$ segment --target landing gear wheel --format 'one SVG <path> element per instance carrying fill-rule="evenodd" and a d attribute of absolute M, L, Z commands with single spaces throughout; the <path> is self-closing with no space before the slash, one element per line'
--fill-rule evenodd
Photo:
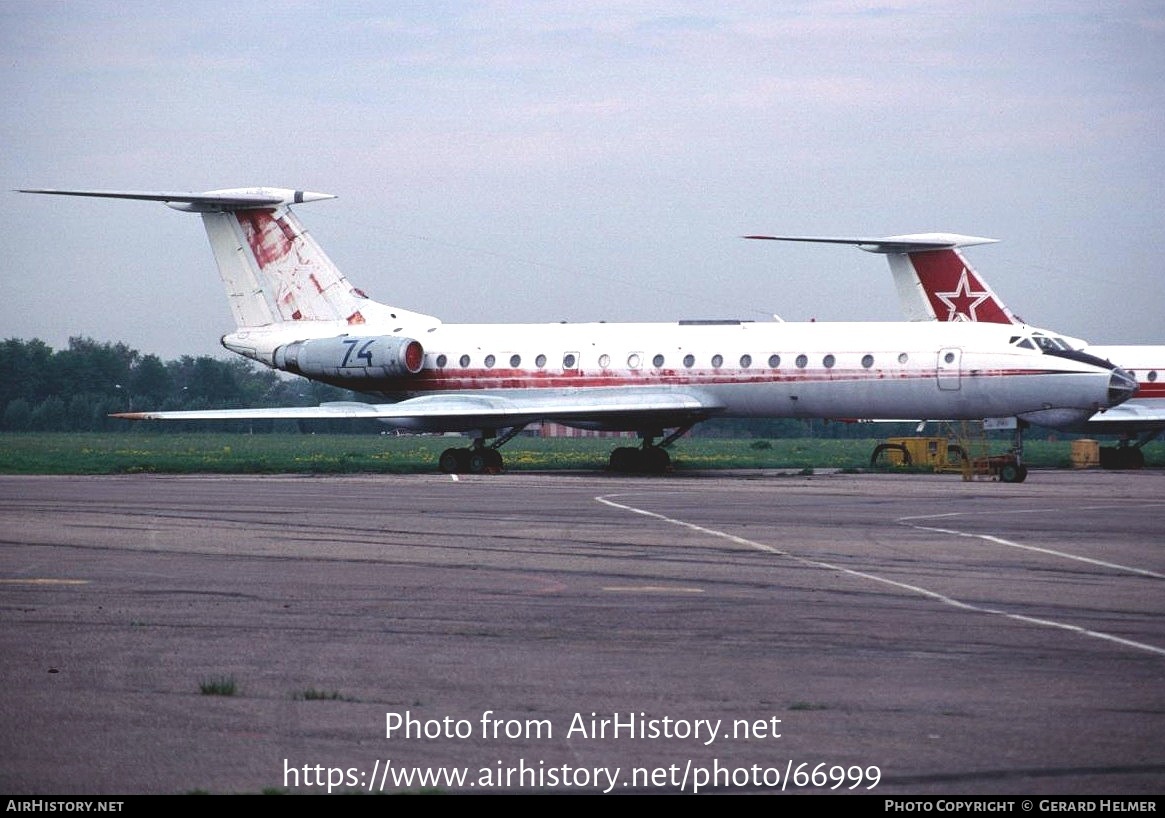
<path fill-rule="evenodd" d="M 612 471 L 623 473 L 632 473 L 640 471 L 641 465 L 641 454 L 639 449 L 632 447 L 618 447 L 610 455 L 608 468 Z"/>
<path fill-rule="evenodd" d="M 1100 452 L 1100 465 L 1102 469 L 1140 469 L 1144 467 L 1145 460 L 1143 451 L 1139 448 L 1128 446 L 1117 446 L 1115 447 L 1101 447 Z"/>
<path fill-rule="evenodd" d="M 478 448 L 459 450 L 465 452 L 465 462 L 463 470 L 473 474 L 496 473 L 501 471 L 503 463 L 501 453 L 492 448 L 476 447 Z"/>
<path fill-rule="evenodd" d="M 476 474 L 488 473 L 493 474 L 499 473 L 503 467 L 503 457 L 496 447 L 485 447 L 479 438 L 472 448 L 466 447 L 445 449 L 441 454 L 438 463 L 440 471 L 447 474 L 469 473 Z"/>
<path fill-rule="evenodd" d="M 484 450 L 486 459 L 486 469 L 492 473 L 497 473 L 501 471 L 503 467 L 503 459 L 501 454 L 498 450 L 490 448 Z"/>
<path fill-rule="evenodd" d="M 442 472 L 448 474 L 456 474 L 467 470 L 468 466 L 468 449 L 450 448 L 443 451 L 439 458 L 439 467 Z"/>
<path fill-rule="evenodd" d="M 670 455 L 665 449 L 655 446 L 645 448 L 641 451 L 640 456 L 642 471 L 646 473 L 661 474 L 667 471 L 671 463 Z"/>
<path fill-rule="evenodd" d="M 486 450 L 482 449 L 474 449 L 469 451 L 468 458 L 468 471 L 473 474 L 482 474 L 488 469 Z"/>

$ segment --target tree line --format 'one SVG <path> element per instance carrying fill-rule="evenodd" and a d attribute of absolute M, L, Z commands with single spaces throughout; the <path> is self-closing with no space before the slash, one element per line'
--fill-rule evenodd
<path fill-rule="evenodd" d="M 220 360 L 210 356 L 185 356 L 165 362 L 155 354 L 144 354 L 123 343 L 100 342 L 86 337 L 70 337 L 67 349 L 55 350 L 41 340 L 6 339 L 0 346 L 0 431 L 128 431 L 137 424 L 108 416 L 116 412 L 162 410 L 188 410 L 278 406 L 311 406 L 328 401 L 361 399 L 351 392 L 300 378 L 289 379 L 245 359 Z M 162 423 L 151 426 L 153 431 L 187 432 L 194 429 L 222 431 L 365 431 L 370 427 L 360 423 L 272 421 L 236 422 Z"/>

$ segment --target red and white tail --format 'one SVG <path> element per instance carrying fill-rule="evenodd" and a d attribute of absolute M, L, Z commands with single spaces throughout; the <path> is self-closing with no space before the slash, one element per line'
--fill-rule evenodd
<path fill-rule="evenodd" d="M 216 261 L 228 293 L 228 299 L 238 327 L 253 327 L 293 321 L 342 321 L 352 325 L 366 323 L 362 308 L 366 297 L 351 285 L 297 218 L 284 204 L 273 208 L 201 213 Z"/>
<path fill-rule="evenodd" d="M 968 321 L 1010 324 L 1023 323 L 1006 306 L 966 260 L 957 248 L 964 246 L 993 243 L 997 240 L 956 234 L 930 233 L 878 238 L 809 237 L 789 236 L 746 236 L 751 239 L 829 243 L 854 245 L 866 251 L 886 255 L 903 308 L 909 320 Z"/>
<path fill-rule="evenodd" d="M 190 193 L 155 191 L 53 190 L 43 189 L 21 191 L 32 193 L 160 201 L 177 210 L 201 214 L 237 327 L 241 330 L 304 322 L 323 322 L 358 325 L 386 316 L 397 323 L 413 317 L 431 323 L 436 319 L 374 302 L 350 283 L 291 211 L 289 205 L 335 198 L 329 194 L 261 187 Z"/>

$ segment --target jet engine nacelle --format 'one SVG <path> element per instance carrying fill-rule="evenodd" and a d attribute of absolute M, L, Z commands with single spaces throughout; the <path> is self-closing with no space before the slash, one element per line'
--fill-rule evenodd
<path fill-rule="evenodd" d="M 276 368 L 310 377 L 356 379 L 392 378 L 418 374 L 422 369 L 424 357 L 423 345 L 413 339 L 391 336 L 363 337 L 342 336 L 332 338 L 298 341 L 276 348 L 272 361 Z"/>

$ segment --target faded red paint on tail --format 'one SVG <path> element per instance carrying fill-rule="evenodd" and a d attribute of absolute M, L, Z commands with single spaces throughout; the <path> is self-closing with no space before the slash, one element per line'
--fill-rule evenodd
<path fill-rule="evenodd" d="M 937 320 L 942 321 L 970 321 L 1009 324 L 1018 322 L 986 284 L 981 281 L 958 251 L 947 249 L 927 252 L 913 252 L 907 254 Z"/>
<path fill-rule="evenodd" d="M 242 210 L 236 212 L 236 217 L 258 264 L 262 268 L 278 261 L 288 255 L 293 250 L 295 234 L 283 220 L 274 218 L 271 210 Z"/>
<path fill-rule="evenodd" d="M 277 209 L 249 209 L 233 213 L 256 266 L 259 280 L 277 312 L 279 321 L 337 320 L 345 316 L 349 324 L 363 323 L 364 319 L 356 304 L 357 298 L 351 288 L 318 247 L 310 241 L 290 211 Z"/>

